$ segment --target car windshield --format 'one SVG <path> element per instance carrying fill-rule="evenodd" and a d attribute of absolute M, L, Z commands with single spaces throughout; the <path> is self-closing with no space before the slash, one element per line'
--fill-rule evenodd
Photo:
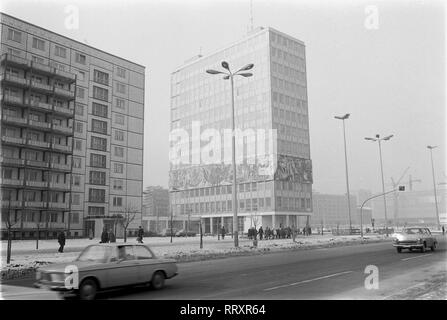
<path fill-rule="evenodd" d="M 84 249 L 84 250 L 79 256 L 76 261 L 89 261 L 103 263 L 107 261 L 107 259 L 110 255 L 111 251 L 111 247 L 106 246 L 94 245 L 95 246 L 90 246 Z"/>
<path fill-rule="evenodd" d="M 409 234 L 418 234 L 422 233 L 421 229 L 417 228 L 408 228 L 410 229 L 406 229 L 405 228 L 404 233 Z"/>

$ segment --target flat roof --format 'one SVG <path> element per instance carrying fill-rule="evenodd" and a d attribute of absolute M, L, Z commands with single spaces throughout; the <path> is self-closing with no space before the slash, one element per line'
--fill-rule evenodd
<path fill-rule="evenodd" d="M 42 27 L 29 22 L 10 15 L 0 11 L 0 15 L 5 16 L 29 25 L 43 30 L 50 33 L 64 38 L 68 40 L 90 48 L 92 49 L 114 57 L 128 62 L 136 65 L 145 69 L 146 67 L 143 65 L 110 53 L 92 46 L 79 41 L 74 39 L 58 33 Z"/>

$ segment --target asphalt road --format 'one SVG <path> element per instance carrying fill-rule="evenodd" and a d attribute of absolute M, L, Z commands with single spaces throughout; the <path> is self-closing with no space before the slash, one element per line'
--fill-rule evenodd
<path fill-rule="evenodd" d="M 160 291 L 144 288 L 123 289 L 102 294 L 97 298 L 106 299 L 211 299 L 215 300 L 236 299 L 251 300 L 268 299 L 383 299 L 415 286 L 440 273 L 447 273 L 447 260 L 446 239 L 439 236 L 439 246 L 435 252 L 428 251 L 425 253 L 405 251 L 399 255 L 389 242 L 319 249 L 281 252 L 262 255 L 236 257 L 198 262 L 179 263 L 179 276 L 166 281 L 166 287 Z M 378 268 L 379 289 L 365 289 L 365 280 L 369 274 L 365 273 L 365 268 L 372 265 Z M 32 283 L 31 278 L 5 282 L 8 286 L 30 287 Z M 32 298 L 32 293 L 28 292 L 26 299 Z M 14 296 L 19 299 L 20 294 Z M 7 293 L 4 298 L 8 298 Z"/>

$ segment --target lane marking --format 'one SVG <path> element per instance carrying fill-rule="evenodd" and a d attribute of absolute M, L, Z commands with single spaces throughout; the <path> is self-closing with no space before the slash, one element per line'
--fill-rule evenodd
<path fill-rule="evenodd" d="M 402 259 L 401 260 L 401 261 L 405 261 L 418 258 L 422 257 L 426 257 L 434 254 L 430 253 L 430 254 L 426 254 L 413 257 Z"/>
<path fill-rule="evenodd" d="M 269 288 L 263 289 L 263 291 L 268 291 L 275 290 L 281 288 L 298 285 L 315 281 L 325 279 L 342 275 L 351 273 L 354 271 L 346 271 L 342 272 L 329 275 L 311 279 L 305 280 L 302 281 L 289 284 L 277 286 Z"/>

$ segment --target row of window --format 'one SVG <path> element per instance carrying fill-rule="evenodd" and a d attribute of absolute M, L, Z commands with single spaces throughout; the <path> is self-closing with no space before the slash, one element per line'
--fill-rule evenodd
<path fill-rule="evenodd" d="M 232 200 L 224 200 L 226 201 L 221 201 L 203 202 L 191 204 L 185 204 L 177 205 L 177 209 L 178 213 L 183 214 L 204 213 L 227 212 L 232 211 Z M 239 211 L 255 211 L 267 209 L 271 209 L 271 200 L 270 196 L 265 198 L 260 198 L 239 200 Z"/>
<path fill-rule="evenodd" d="M 106 155 L 91 153 L 90 156 L 90 166 L 93 167 L 102 168 L 106 168 Z M 124 171 L 124 164 L 122 163 L 114 163 L 113 168 L 114 172 L 117 173 L 123 173 Z M 81 158 L 77 157 L 73 157 L 73 168 L 75 168 L 79 169 L 82 167 L 82 163 Z M 118 149 L 121 147 L 116 147 L 115 151 L 119 154 L 124 153 L 124 150 Z"/>
<path fill-rule="evenodd" d="M 61 214 L 56 212 L 23 212 L 16 211 L 11 218 L 12 222 L 20 222 L 18 221 L 29 222 L 42 223 L 44 224 L 48 222 L 51 223 L 65 223 L 67 219 L 65 214 Z M 70 215 L 70 223 L 79 223 L 79 213 L 73 212 Z"/>
<path fill-rule="evenodd" d="M 105 179 L 105 172 L 90 171 L 90 176 L 90 181 L 89 179 L 90 184 L 100 185 L 104 185 L 106 184 Z M 112 181 L 112 186 L 113 190 L 118 191 L 122 191 L 124 188 L 124 180 L 120 179 L 111 179 Z M 81 178 L 81 176 L 77 175 L 73 175 L 73 185 L 78 186 L 80 186 Z M 76 194 L 75 194 L 74 196 L 80 196 Z M 78 204 L 80 203 L 76 203 L 74 204 Z"/>

